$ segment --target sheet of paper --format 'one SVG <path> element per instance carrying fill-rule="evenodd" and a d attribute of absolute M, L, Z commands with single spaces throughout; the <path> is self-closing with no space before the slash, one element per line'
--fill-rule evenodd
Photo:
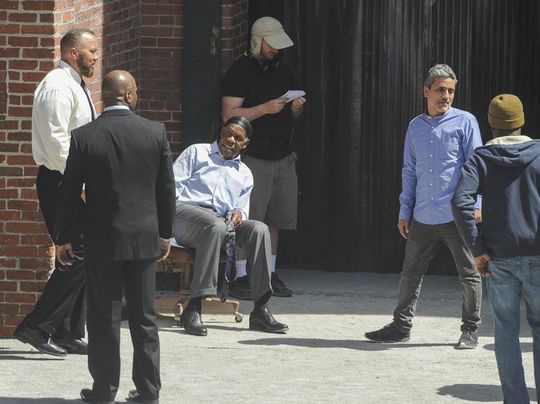
<path fill-rule="evenodd" d="M 305 92 L 301 90 L 290 90 L 280 97 L 280 99 L 285 99 L 287 103 L 305 95 Z"/>

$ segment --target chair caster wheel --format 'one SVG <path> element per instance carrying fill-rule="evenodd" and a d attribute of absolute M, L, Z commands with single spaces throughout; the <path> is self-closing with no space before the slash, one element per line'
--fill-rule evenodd
<path fill-rule="evenodd" d="M 240 313 L 235 313 L 235 320 L 237 323 L 241 323 L 243 320 L 243 315 Z"/>

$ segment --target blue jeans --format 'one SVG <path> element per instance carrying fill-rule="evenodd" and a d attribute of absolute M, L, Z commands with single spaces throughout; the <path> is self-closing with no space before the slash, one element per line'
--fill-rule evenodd
<path fill-rule="evenodd" d="M 522 297 L 526 304 L 528 322 L 532 329 L 533 341 L 533 353 L 536 389 L 540 388 L 540 256 L 517 257 L 506 259 L 492 259 L 489 263 L 488 270 L 490 275 L 487 279 L 488 294 L 494 317 L 495 343 L 495 352 L 505 403 L 510 404 L 530 403 L 528 391 L 525 381 L 519 338 L 520 328 L 520 302 Z"/>

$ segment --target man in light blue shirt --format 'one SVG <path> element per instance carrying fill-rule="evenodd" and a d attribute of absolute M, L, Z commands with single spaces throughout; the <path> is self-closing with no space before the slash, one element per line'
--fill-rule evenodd
<path fill-rule="evenodd" d="M 249 169 L 240 159 L 240 151 L 247 146 L 252 129 L 248 120 L 242 117 L 231 117 L 222 128 L 219 141 L 209 144 L 196 144 L 189 147 L 182 153 L 173 165 L 176 189 L 176 217 L 174 227 L 174 237 L 180 245 L 196 249 L 193 267 L 193 275 L 190 300 L 181 317 L 181 323 L 188 334 L 205 336 L 208 332 L 201 319 L 201 301 L 203 297 L 217 294 L 218 272 L 220 251 L 227 233 L 227 222 L 235 223 L 236 245 L 243 248 L 248 256 L 249 275 L 255 306 L 249 320 L 250 329 L 276 333 L 285 333 L 288 329 L 287 325 L 277 322 L 268 309 L 267 303 L 272 295 L 270 280 L 271 256 L 270 234 L 266 224 L 253 220 L 248 220 L 250 195 L 253 185 L 253 177 Z"/>
<path fill-rule="evenodd" d="M 474 265 L 474 257 L 459 235 L 452 215 L 451 202 L 464 163 L 482 143 L 478 124 L 474 116 L 467 112 L 451 107 L 457 82 L 455 74 L 448 65 L 440 64 L 430 68 L 424 84 L 424 95 L 427 100 L 427 113 L 419 115 L 410 122 L 405 139 L 398 231 L 407 241 L 398 294 L 398 303 L 394 313 L 393 322 L 379 330 L 364 334 L 368 339 L 379 342 L 400 342 L 409 340 L 410 332 L 423 277 L 432 259 L 442 244 L 446 245 L 452 253 L 464 292 L 462 315 L 461 337 L 456 345 L 457 349 L 476 348 L 478 341 L 477 332 L 480 321 L 480 310 L 482 295 L 481 278 Z M 476 220 L 480 220 L 479 200 Z"/>

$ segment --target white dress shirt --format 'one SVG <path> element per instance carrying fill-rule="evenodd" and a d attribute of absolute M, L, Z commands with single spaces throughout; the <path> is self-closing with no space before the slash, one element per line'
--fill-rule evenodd
<path fill-rule="evenodd" d="M 247 165 L 241 162 L 239 155 L 235 159 L 227 160 L 221 156 L 216 142 L 209 144 L 196 144 L 189 147 L 178 157 L 173 166 L 176 190 L 176 200 L 180 202 L 194 203 L 200 206 L 213 208 L 217 212 L 224 217 L 235 210 L 240 211 L 244 219 L 248 219 L 250 196 L 253 186 L 253 176 Z"/>
<path fill-rule="evenodd" d="M 81 76 L 70 66 L 61 60 L 59 66 L 47 74 L 38 86 L 34 94 L 34 98 L 32 114 L 32 151 L 34 160 L 38 166 L 44 165 L 51 170 L 58 170 L 63 174 L 65 167 L 70 144 L 70 131 L 88 123 L 92 120 L 92 111 L 95 117 L 95 107 L 89 103 L 86 93 L 90 96 L 88 90 L 81 87 Z"/>

